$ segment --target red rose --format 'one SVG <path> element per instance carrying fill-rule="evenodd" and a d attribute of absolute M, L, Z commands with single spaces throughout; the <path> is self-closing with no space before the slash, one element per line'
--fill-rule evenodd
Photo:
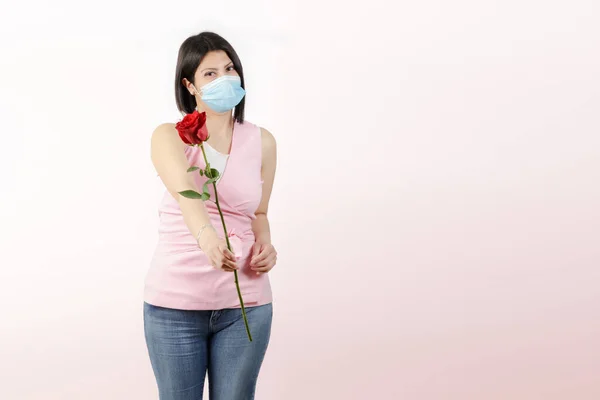
<path fill-rule="evenodd" d="M 195 110 L 195 111 L 189 114 L 185 115 L 183 119 L 176 124 L 176 128 L 182 141 L 188 145 L 197 145 L 207 140 L 209 136 L 206 124 L 206 113 Z"/>

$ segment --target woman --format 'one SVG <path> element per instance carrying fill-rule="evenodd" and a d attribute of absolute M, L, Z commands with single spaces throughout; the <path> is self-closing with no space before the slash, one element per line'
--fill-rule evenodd
<path fill-rule="evenodd" d="M 151 138 L 151 159 L 166 189 L 159 207 L 159 238 L 145 282 L 144 299 L 144 325 L 146 342 L 161 400 L 201 400 L 207 372 L 210 400 L 239 400 L 253 399 L 258 375 L 269 342 L 272 317 L 272 296 L 268 273 L 274 267 L 277 254 L 271 242 L 267 211 L 274 180 L 276 161 L 276 142 L 269 131 L 244 120 L 245 95 L 243 69 L 236 52 L 226 40 L 213 32 L 203 32 L 185 40 L 179 49 L 175 87 L 177 106 L 182 113 L 205 112 L 209 138 L 204 144 L 208 162 L 220 172 L 216 188 L 233 252 L 228 250 L 220 217 L 214 201 L 215 193 L 210 188 L 211 200 L 189 199 L 178 194 L 186 189 L 202 192 L 203 176 L 186 172 L 190 166 L 206 167 L 201 148 L 184 144 L 179 136 L 174 123 L 164 123 L 156 128 Z M 237 270 L 252 341 L 248 338 L 234 279 L 233 270 Z"/>

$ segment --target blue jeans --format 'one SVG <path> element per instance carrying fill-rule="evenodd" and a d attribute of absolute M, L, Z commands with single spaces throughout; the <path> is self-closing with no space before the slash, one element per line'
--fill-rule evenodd
<path fill-rule="evenodd" d="M 144 302 L 144 332 L 151 363 L 158 387 L 160 400 L 202 400 L 206 373 L 208 373 L 209 393 L 210 400 L 253 400 L 259 372 L 269 343 L 273 311 L 271 303 L 264 305 L 245 308 L 253 342 L 249 341 L 240 308 L 217 310 L 182 310 L 160 307 Z"/>

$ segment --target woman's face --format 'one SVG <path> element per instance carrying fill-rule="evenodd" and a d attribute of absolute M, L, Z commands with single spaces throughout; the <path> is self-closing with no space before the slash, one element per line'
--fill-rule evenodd
<path fill-rule="evenodd" d="M 227 54 L 227 53 L 221 50 L 207 52 L 197 69 L 194 76 L 194 86 L 190 86 L 190 90 L 195 96 L 200 109 L 206 110 L 209 108 L 201 101 L 201 87 L 224 75 L 239 76 L 238 72 L 236 71 L 233 63 Z"/>

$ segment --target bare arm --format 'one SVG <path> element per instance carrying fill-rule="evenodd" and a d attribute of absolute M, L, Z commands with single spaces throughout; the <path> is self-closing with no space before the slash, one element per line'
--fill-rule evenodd
<path fill-rule="evenodd" d="M 180 139 L 174 123 L 166 123 L 158 126 L 154 131 L 151 138 L 151 159 L 156 170 L 165 186 L 178 203 L 187 227 L 195 238 L 203 225 L 211 222 L 204 202 L 200 199 L 192 199 L 181 196 L 179 192 L 189 190 L 199 191 L 191 173 L 186 172 L 190 166 L 185 154 L 185 143 Z M 226 254 L 227 258 L 236 259 L 226 248 L 222 249 L 224 241 L 219 238 L 214 229 L 205 228 L 198 242 L 199 247 L 210 256 L 211 261 L 216 268 L 222 268 L 223 264 L 231 265 L 221 259 L 218 254 Z"/>
<path fill-rule="evenodd" d="M 274 136 L 267 130 L 261 127 L 262 145 L 262 167 L 261 172 L 263 183 L 262 199 L 255 213 L 256 217 L 252 227 L 256 238 L 256 242 L 263 244 L 271 244 L 270 228 L 267 216 L 269 202 L 272 191 L 276 169 L 277 156 L 276 147 L 276 142 Z"/>
<path fill-rule="evenodd" d="M 270 226 L 267 215 L 269 202 L 273 187 L 277 159 L 276 142 L 272 134 L 264 128 L 261 128 L 262 136 L 262 166 L 261 173 L 263 181 L 263 189 L 261 202 L 255 212 L 256 218 L 253 222 L 252 228 L 255 235 L 255 243 L 253 247 L 253 254 L 250 265 L 252 269 L 258 274 L 269 272 L 276 264 L 277 253 L 271 242 Z"/>

